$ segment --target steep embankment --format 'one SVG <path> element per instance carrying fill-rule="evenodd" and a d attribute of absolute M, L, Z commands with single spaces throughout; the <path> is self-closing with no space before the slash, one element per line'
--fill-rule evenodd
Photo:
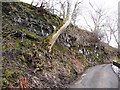
<path fill-rule="evenodd" d="M 104 44 L 99 42 L 91 42 L 92 39 L 88 40 L 87 38 L 92 37 L 92 33 L 79 29 L 78 28 L 71 25 L 70 26 L 64 33 L 62 33 L 57 41 L 54 46 L 51 53 L 47 53 L 44 49 L 44 44 L 48 41 L 44 38 L 48 37 L 60 23 L 62 19 L 55 15 L 53 15 L 47 11 L 42 8 L 44 7 L 37 7 L 39 8 L 23 3 L 17 3 L 13 2 L 15 3 L 2 3 L 2 16 L 3 20 L 2 23 L 3 27 L 2 31 L 3 37 L 3 43 L 2 47 L 3 55 L 3 89 L 10 87 L 10 88 L 21 87 L 22 83 L 25 82 L 26 86 L 26 87 L 35 88 L 57 87 L 63 87 L 76 79 L 78 75 L 79 75 L 83 72 L 86 67 L 107 62 L 107 63 L 111 62 L 109 59 L 114 56 L 115 52 L 113 48 L 106 45 L 102 45 Z M 73 29 L 74 27 L 74 31 L 73 33 Z"/>

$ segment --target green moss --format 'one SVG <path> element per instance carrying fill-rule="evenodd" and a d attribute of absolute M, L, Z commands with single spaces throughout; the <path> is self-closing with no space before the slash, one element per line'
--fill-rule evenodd
<path fill-rule="evenodd" d="M 61 22 L 63 21 L 61 20 L 60 19 L 58 16 L 51 15 L 50 17 L 51 21 L 54 26 L 58 26 L 60 22 Z M 59 22 L 57 21 L 61 21 Z"/>
<path fill-rule="evenodd" d="M 11 78 L 14 73 L 15 72 L 9 71 L 7 71 L 3 73 L 3 77 L 7 78 Z"/>
<path fill-rule="evenodd" d="M 27 66 L 28 64 L 24 56 L 22 55 L 18 57 L 21 62 L 24 66 Z"/>
<path fill-rule="evenodd" d="M 20 60 L 25 61 L 25 59 L 23 55 L 19 56 L 19 58 Z"/>
<path fill-rule="evenodd" d="M 2 49 L 3 51 L 6 50 L 7 46 L 4 44 L 2 44 Z"/>
<path fill-rule="evenodd" d="M 55 31 L 51 34 L 54 34 L 65 24 L 66 20 L 65 20 L 55 29 L 57 30 L 53 30 Z"/>
<path fill-rule="evenodd" d="M 16 31 L 19 32 L 26 34 L 26 37 L 36 40 L 40 41 L 41 40 L 40 36 L 39 36 L 34 33 L 24 29 Z"/>
<path fill-rule="evenodd" d="M 40 20 L 46 22 L 44 16 L 36 15 L 36 19 L 37 17 L 39 21 Z"/>
<path fill-rule="evenodd" d="M 3 81 L 2 82 L 4 86 L 5 84 L 8 84 L 8 83 L 15 84 L 16 83 L 16 80 L 20 75 L 22 75 L 22 74 L 20 74 L 20 73 L 12 70 L 12 71 L 4 71 L 4 73 L 3 73 Z M 7 82 L 9 82 L 7 83 Z"/>
<path fill-rule="evenodd" d="M 21 46 L 17 40 L 15 43 L 15 47 L 18 48 L 22 47 Z"/>
<path fill-rule="evenodd" d="M 120 58 L 116 57 L 113 61 L 115 62 L 119 62 L 120 64 Z"/>
<path fill-rule="evenodd" d="M 2 78 L 2 82 L 3 86 L 2 84 L 2 90 L 7 90 L 7 86 L 6 88 L 8 80 L 6 78 Z"/>
<path fill-rule="evenodd" d="M 26 39 L 25 38 L 24 43 L 26 46 L 30 46 L 32 42 L 30 41 L 32 40 Z"/>
<path fill-rule="evenodd" d="M 94 50 L 90 47 L 87 47 L 87 50 L 90 52 Z"/>
<path fill-rule="evenodd" d="M 43 44 L 45 45 L 49 44 L 50 40 L 50 37 L 47 38 L 43 40 Z"/>

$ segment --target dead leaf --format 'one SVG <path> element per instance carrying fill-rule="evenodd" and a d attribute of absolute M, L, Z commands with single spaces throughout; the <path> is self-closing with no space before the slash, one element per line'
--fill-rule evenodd
<path fill-rule="evenodd" d="M 9 48 L 13 48 L 14 47 L 13 42 L 9 41 L 7 43 L 7 47 Z"/>
<path fill-rule="evenodd" d="M 28 88 L 28 82 L 26 78 L 27 77 L 23 77 L 21 78 L 20 78 L 19 82 L 19 86 L 20 90 L 26 90 L 24 89 Z"/>

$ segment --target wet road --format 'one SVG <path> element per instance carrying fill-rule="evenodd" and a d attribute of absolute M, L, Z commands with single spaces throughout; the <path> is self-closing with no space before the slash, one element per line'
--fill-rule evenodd
<path fill-rule="evenodd" d="M 92 67 L 85 71 L 85 73 L 80 77 L 82 78 L 73 85 L 69 87 L 73 88 L 118 88 L 118 87 L 120 88 L 118 84 L 118 77 L 114 72 L 111 67 L 111 64 L 102 64 L 104 65 L 99 65 Z"/>

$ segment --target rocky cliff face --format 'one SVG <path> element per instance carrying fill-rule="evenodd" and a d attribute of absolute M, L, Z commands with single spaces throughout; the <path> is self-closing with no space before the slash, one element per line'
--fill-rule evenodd
<path fill-rule="evenodd" d="M 79 29 L 70 24 L 69 28 L 63 33 L 62 33 L 55 44 L 51 53 L 47 53 L 44 49 L 44 45 L 42 43 L 46 38 L 46 37 L 52 33 L 57 26 L 61 23 L 62 19 L 61 19 L 57 16 L 52 14 L 47 11 L 42 7 L 36 7 L 23 3 L 17 3 L 13 2 L 15 3 L 2 3 L 2 23 L 3 29 L 2 27 L 3 42 L 2 46 L 3 56 L 3 89 L 10 88 L 14 88 L 21 87 L 21 85 L 30 88 L 35 88 L 60 87 L 64 87 L 68 84 L 69 84 L 73 81 L 83 72 L 86 67 L 98 64 L 111 62 L 110 58 L 115 56 L 116 52 L 113 48 L 101 42 L 95 42 L 92 39 L 88 40 L 88 37 L 91 37 L 92 33 L 84 30 Z"/>

